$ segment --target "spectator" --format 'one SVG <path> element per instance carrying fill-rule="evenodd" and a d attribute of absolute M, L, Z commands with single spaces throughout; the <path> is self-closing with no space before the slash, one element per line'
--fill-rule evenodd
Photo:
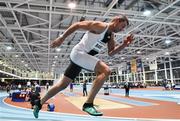
<path fill-rule="evenodd" d="M 18 90 L 21 91 L 22 87 L 20 83 L 18 85 Z"/>
<path fill-rule="evenodd" d="M 50 89 L 49 88 L 49 83 L 47 81 L 46 86 L 46 90 Z"/>
<path fill-rule="evenodd" d="M 11 86 L 9 84 L 6 86 L 6 90 L 8 94 L 10 94 Z"/>
<path fill-rule="evenodd" d="M 124 86 L 125 90 L 125 96 L 128 97 L 129 97 L 129 95 L 130 85 L 127 81 Z"/>
<path fill-rule="evenodd" d="M 31 88 L 31 82 L 29 80 L 27 83 L 27 88 Z"/>
<path fill-rule="evenodd" d="M 70 83 L 70 92 L 73 92 L 73 83 Z"/>
<path fill-rule="evenodd" d="M 174 84 L 176 83 L 172 83 L 172 85 L 171 89 L 174 90 L 176 85 Z"/>
<path fill-rule="evenodd" d="M 83 96 L 87 96 L 88 95 L 87 92 L 87 80 L 84 80 L 83 85 Z"/>

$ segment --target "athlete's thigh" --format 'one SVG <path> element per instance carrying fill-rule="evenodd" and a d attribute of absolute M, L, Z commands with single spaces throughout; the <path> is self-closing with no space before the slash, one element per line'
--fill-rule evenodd
<path fill-rule="evenodd" d="M 86 53 L 82 51 L 83 52 L 79 51 L 73 51 L 70 56 L 71 60 L 76 64 L 83 68 L 88 70 L 93 71 L 95 70 L 95 67 L 97 63 L 99 60 L 99 59 Z"/>

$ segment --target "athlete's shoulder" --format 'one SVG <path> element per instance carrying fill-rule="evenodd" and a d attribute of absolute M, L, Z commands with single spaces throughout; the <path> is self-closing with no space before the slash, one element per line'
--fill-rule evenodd
<path fill-rule="evenodd" d="M 100 21 L 94 21 L 90 20 L 88 21 L 83 21 L 78 23 L 81 24 L 85 24 L 92 25 L 95 26 L 93 25 L 106 26 L 107 24 L 107 23 Z"/>
<path fill-rule="evenodd" d="M 106 29 L 107 25 L 107 23 L 99 21 L 94 21 L 93 25 L 92 26 L 93 30 L 97 33 L 101 33 Z"/>
<path fill-rule="evenodd" d="M 107 23 L 100 21 L 95 21 L 91 24 L 94 24 L 96 26 L 100 26 L 104 27 L 108 24 Z"/>
<path fill-rule="evenodd" d="M 100 32 L 104 31 L 105 27 L 106 29 L 107 23 L 99 21 L 81 21 L 83 22 L 78 22 L 78 24 L 79 28 L 83 29 L 88 30 L 91 32 L 98 33 L 102 33 Z"/>

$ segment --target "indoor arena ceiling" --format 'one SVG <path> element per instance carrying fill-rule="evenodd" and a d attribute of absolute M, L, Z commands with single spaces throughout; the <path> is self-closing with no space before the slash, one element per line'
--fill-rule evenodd
<path fill-rule="evenodd" d="M 120 44 L 123 38 L 130 33 L 134 34 L 135 38 L 134 42 L 114 56 L 109 58 L 106 50 L 97 55 L 97 56 L 111 66 L 118 66 L 134 58 L 141 58 L 148 61 L 148 58 L 157 57 L 160 61 L 165 60 L 166 57 L 174 59 L 180 59 L 180 0 L 76 0 L 76 8 L 72 9 L 68 7 L 69 0 L 0 0 L 0 59 L 13 67 L 21 69 L 26 69 L 44 72 L 56 71 L 58 73 L 62 72 L 67 66 L 69 62 L 69 55 L 72 48 L 77 44 L 84 34 L 84 31 L 79 30 L 69 36 L 59 48 L 50 48 L 50 42 L 66 30 L 68 26 L 69 26 L 75 22 L 83 20 L 98 20 L 108 22 L 112 19 L 111 18 L 120 14 L 126 14 L 130 21 L 130 26 L 122 32 L 117 33 L 115 38 Z M 145 10 L 150 10 L 152 14 L 148 15 L 144 14 Z"/>

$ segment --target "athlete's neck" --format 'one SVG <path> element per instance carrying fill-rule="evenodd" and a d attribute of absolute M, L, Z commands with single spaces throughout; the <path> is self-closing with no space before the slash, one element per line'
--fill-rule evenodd
<path fill-rule="evenodd" d="M 110 22 L 109 25 L 108 32 L 114 32 L 114 24 Z"/>

